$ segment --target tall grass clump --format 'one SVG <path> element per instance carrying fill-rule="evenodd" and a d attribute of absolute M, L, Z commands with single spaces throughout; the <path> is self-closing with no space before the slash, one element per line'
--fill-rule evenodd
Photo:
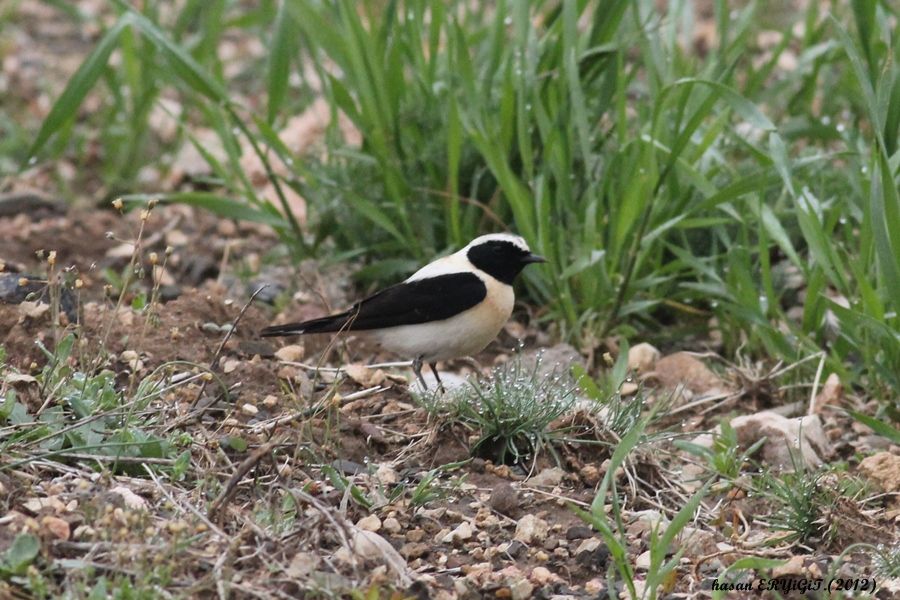
<path fill-rule="evenodd" d="M 425 0 L 374 2 L 283 0 L 246 14 L 222 1 L 194 7 L 184 19 L 199 31 L 164 25 L 151 7 L 138 12 L 119 1 L 120 18 L 109 28 L 55 105 L 31 150 L 36 155 L 58 147 L 87 92 L 106 78 L 147 93 L 127 96 L 153 103 L 162 90 L 175 89 L 190 103 L 190 118 L 218 132 L 228 157 L 223 161 L 205 153 L 215 177 L 200 190 L 177 191 L 164 197 L 272 225 L 299 257 L 331 247 L 343 257 L 363 255 L 373 261 L 361 275 L 384 282 L 484 231 L 513 228 L 550 258 L 547 265 L 524 275 L 528 291 L 565 338 L 596 343 L 610 335 L 670 338 L 719 329 L 727 355 L 738 351 L 792 362 L 825 349 L 831 369 L 886 399 L 899 384 L 900 213 L 897 168 L 900 80 L 893 5 L 870 0 L 823 6 L 817 2 L 798 12 L 769 10 L 767 4 L 713 2 L 714 34 L 700 30 L 692 3 L 612 0 L 605 2 L 497 2 L 491 5 Z M 269 49 L 258 78 L 266 101 L 253 108 L 236 102 L 213 49 L 229 27 L 257 28 Z M 362 144 L 349 146 L 333 118 L 324 156 L 294 156 L 277 137 L 278 128 L 309 99 L 311 89 L 319 89 L 335 115 L 344 114 L 361 133 Z M 242 142 L 261 158 L 281 193 L 276 203 L 259 197 L 239 165 Z M 308 201 L 309 225 L 305 232 L 290 217 L 283 194 L 289 185 Z M 112 111 L 142 119 L 141 106 L 125 104 Z M 112 67 L 108 57 L 118 48 L 127 59 Z M 270 168 L 276 160 L 289 167 L 287 175 Z M 297 74 L 303 90 L 288 85 Z"/>

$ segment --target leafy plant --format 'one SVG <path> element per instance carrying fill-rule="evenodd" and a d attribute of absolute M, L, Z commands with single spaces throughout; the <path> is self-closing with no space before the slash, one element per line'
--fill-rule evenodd
<path fill-rule="evenodd" d="M 48 362 L 36 379 L 41 389 L 42 407 L 30 413 L 26 406 L 17 400 L 14 390 L 8 391 L 0 412 L 0 419 L 19 426 L 0 436 L 0 452 L 9 457 L 20 457 L 2 465 L 1 469 L 28 462 L 35 458 L 66 457 L 101 460 L 116 469 L 129 470 L 130 458 L 162 459 L 172 456 L 177 449 L 168 440 L 148 431 L 153 422 L 142 413 L 169 388 L 163 373 L 170 365 L 165 365 L 141 381 L 130 400 L 126 400 L 124 392 L 117 387 L 114 373 L 105 369 L 91 375 L 76 369 L 73 353 L 75 335 L 67 334 L 52 352 L 41 345 Z"/>
<path fill-rule="evenodd" d="M 829 524 L 823 521 L 823 503 L 828 496 L 820 485 L 825 472 L 811 472 L 802 470 L 778 475 L 768 473 L 755 480 L 755 491 L 773 502 L 775 510 L 767 516 L 773 529 L 786 532 L 784 542 L 804 542 L 814 537 L 823 538 L 830 532 Z"/>
<path fill-rule="evenodd" d="M 895 578 L 900 577 L 900 544 L 896 543 L 892 545 L 878 545 L 873 548 L 874 562 L 878 575 L 887 578 Z"/>
<path fill-rule="evenodd" d="M 712 445 L 708 447 L 682 440 L 674 440 L 675 446 L 706 461 L 708 469 L 712 472 L 727 480 L 733 480 L 739 477 L 745 464 L 767 440 L 762 438 L 745 450 L 741 450 L 735 430 L 728 421 L 723 421 L 719 426 L 719 432 L 714 435 Z"/>
<path fill-rule="evenodd" d="M 626 342 L 620 349 L 618 358 L 608 370 L 603 371 L 596 380 L 590 377 L 585 369 L 579 365 L 573 365 L 572 372 L 580 391 L 587 397 L 597 403 L 597 407 L 603 418 L 604 426 L 618 436 L 623 436 L 633 428 L 641 417 L 644 406 L 644 398 L 641 389 L 631 398 L 624 397 L 621 392 L 623 385 L 634 383 L 634 377 L 628 368 L 628 346 Z"/>

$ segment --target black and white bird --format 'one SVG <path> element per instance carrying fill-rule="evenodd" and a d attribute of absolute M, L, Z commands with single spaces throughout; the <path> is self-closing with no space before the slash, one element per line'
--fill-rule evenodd
<path fill-rule="evenodd" d="M 413 360 L 413 369 L 423 388 L 428 389 L 421 372 L 423 363 L 428 363 L 439 385 L 443 389 L 436 367 L 436 362 L 479 353 L 495 338 L 511 315 L 514 303 L 513 280 L 528 264 L 545 262 L 544 258 L 532 253 L 524 239 L 512 234 L 491 234 L 478 237 L 456 253 L 438 259 L 423 267 L 403 282 L 384 289 L 355 304 L 345 312 L 317 319 L 268 327 L 260 333 L 265 337 L 348 331 L 369 332 L 384 349 L 399 356 Z"/>

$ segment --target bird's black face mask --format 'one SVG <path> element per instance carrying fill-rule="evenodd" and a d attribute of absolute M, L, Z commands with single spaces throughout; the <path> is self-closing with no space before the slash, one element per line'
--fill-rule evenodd
<path fill-rule="evenodd" d="M 467 253 L 467 257 L 474 266 L 502 282 L 512 284 L 515 278 L 526 265 L 533 263 L 545 262 L 544 258 L 532 253 L 509 241 L 493 240 L 471 247 Z"/>

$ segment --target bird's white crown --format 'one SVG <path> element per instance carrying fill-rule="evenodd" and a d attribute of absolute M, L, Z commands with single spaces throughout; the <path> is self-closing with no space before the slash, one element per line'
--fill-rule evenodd
<path fill-rule="evenodd" d="M 530 252 L 530 249 L 527 243 L 521 236 L 505 233 L 494 233 L 480 236 L 471 241 L 460 253 L 464 253 L 471 248 L 487 242 L 496 241 L 503 241 L 511 243 L 522 249 L 525 252 Z"/>

